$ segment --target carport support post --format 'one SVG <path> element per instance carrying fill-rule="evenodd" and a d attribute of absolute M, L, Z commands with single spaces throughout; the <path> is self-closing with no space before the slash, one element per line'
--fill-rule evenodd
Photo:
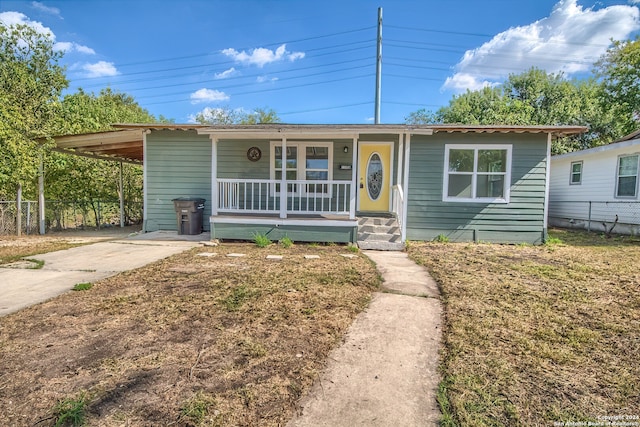
<path fill-rule="evenodd" d="M 44 166 L 43 155 L 41 151 L 39 162 L 39 174 L 38 178 L 39 196 L 38 202 L 39 218 L 39 234 L 44 235 L 46 231 L 45 228 L 45 208 L 44 185 Z"/>
<path fill-rule="evenodd" d="M 120 198 L 119 203 L 120 201 L 120 227 L 123 228 L 124 226 L 125 217 L 124 212 L 124 191 L 123 168 L 123 163 L 124 162 L 120 161 L 119 174 L 119 180 Z"/>
<path fill-rule="evenodd" d="M 19 237 L 21 236 L 22 220 L 22 213 L 21 211 L 22 207 L 21 202 L 22 204 L 22 184 L 18 182 L 17 190 L 16 205 L 17 209 L 16 218 L 16 226 L 17 236 Z"/>

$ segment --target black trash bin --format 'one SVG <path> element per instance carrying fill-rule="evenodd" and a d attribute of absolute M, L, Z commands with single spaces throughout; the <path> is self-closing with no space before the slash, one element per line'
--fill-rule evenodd
<path fill-rule="evenodd" d="M 205 199 L 201 198 L 188 198 L 185 197 L 173 199 L 175 212 L 176 212 L 178 232 L 179 235 L 197 235 L 201 233 L 203 228 L 203 215 Z"/>

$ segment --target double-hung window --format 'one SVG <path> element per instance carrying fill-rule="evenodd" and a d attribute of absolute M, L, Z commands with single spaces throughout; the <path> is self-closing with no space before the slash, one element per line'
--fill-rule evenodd
<path fill-rule="evenodd" d="M 508 203 L 509 198 L 511 167 L 511 159 L 512 145 L 469 145 L 447 144 L 445 148 L 445 155 L 443 191 L 443 200 L 457 202 Z"/>
<path fill-rule="evenodd" d="M 616 197 L 625 198 L 636 198 L 638 193 L 638 181 L 639 159 L 640 155 L 636 154 L 621 156 L 618 158 L 616 188 Z"/>
<path fill-rule="evenodd" d="M 282 162 L 282 143 L 274 140 L 271 144 L 271 166 L 270 174 L 272 180 L 281 180 L 284 172 L 287 181 L 297 181 L 286 184 L 288 195 L 307 194 L 325 197 L 330 196 L 330 186 L 317 181 L 328 181 L 332 180 L 333 142 L 286 142 L 286 163 L 284 169 Z M 274 189 L 276 193 L 280 191 L 280 183 L 276 183 Z M 312 181 L 307 184 L 300 181 Z"/>
<path fill-rule="evenodd" d="M 583 163 L 582 161 L 571 162 L 571 166 L 570 183 L 572 185 L 579 185 L 582 183 L 581 182 Z"/>

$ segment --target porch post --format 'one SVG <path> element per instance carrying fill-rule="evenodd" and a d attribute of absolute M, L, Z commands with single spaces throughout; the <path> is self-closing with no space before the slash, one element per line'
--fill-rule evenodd
<path fill-rule="evenodd" d="M 282 174 L 281 172 L 280 193 L 280 218 L 287 218 L 287 184 L 286 180 L 287 158 L 287 149 L 286 145 L 287 141 L 286 136 L 283 136 L 282 139 L 281 162 L 281 166 Z"/>
<path fill-rule="evenodd" d="M 211 134 L 212 146 L 211 173 L 211 180 L 212 184 L 211 189 L 211 212 L 212 216 L 218 216 L 218 200 L 219 196 L 218 194 L 217 171 L 217 153 L 218 139 Z"/>
<path fill-rule="evenodd" d="M 410 153 L 411 133 L 407 131 L 404 152 L 405 165 L 404 170 L 403 183 L 405 186 L 403 189 L 404 193 L 403 210 L 403 215 L 401 229 L 401 236 L 403 242 L 407 240 L 407 216 L 408 210 L 409 188 L 409 175 L 410 157 Z"/>
<path fill-rule="evenodd" d="M 148 178 L 147 145 L 147 136 L 150 132 L 150 130 L 146 130 L 142 131 L 143 147 L 143 228 L 142 232 L 147 233 L 148 209 L 149 208 L 148 201 Z"/>
<path fill-rule="evenodd" d="M 357 136 L 353 138 L 352 157 L 352 175 L 350 196 L 350 200 L 349 219 L 354 220 L 356 217 L 356 212 L 357 182 L 357 173 L 358 167 L 357 162 L 358 140 Z"/>
<path fill-rule="evenodd" d="M 397 176 L 396 181 L 398 186 L 401 186 L 404 192 L 403 169 L 403 163 L 404 139 L 407 135 L 402 133 L 399 136 L 398 156 L 397 163 Z"/>

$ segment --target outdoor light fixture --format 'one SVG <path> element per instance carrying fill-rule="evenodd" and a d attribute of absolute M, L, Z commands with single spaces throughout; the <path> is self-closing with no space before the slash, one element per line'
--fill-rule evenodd
<path fill-rule="evenodd" d="M 344 153 L 348 153 L 349 149 L 348 146 L 344 146 L 343 151 Z"/>

